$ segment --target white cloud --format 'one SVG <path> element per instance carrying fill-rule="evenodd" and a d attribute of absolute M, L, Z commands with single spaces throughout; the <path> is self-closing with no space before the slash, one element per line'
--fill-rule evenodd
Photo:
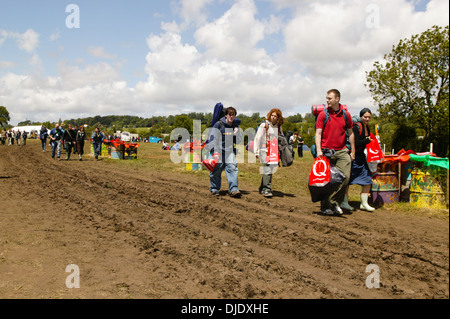
<path fill-rule="evenodd" d="M 59 29 L 55 29 L 51 35 L 49 36 L 49 40 L 51 41 L 55 41 L 60 38 L 61 34 Z"/>
<path fill-rule="evenodd" d="M 317 91 L 322 93 L 331 88 L 340 88 L 346 101 L 354 110 L 367 106 L 371 106 L 371 99 L 364 85 L 366 84 L 365 72 L 371 70 L 375 61 L 383 58 L 400 40 L 425 31 L 435 24 L 442 25 L 448 25 L 448 0 L 433 0 L 429 3 L 427 12 L 415 12 L 413 4 L 403 0 L 390 1 L 386 0 L 361 1 L 357 0 L 301 2 L 302 10 L 297 10 L 295 15 L 285 26 L 283 30 L 286 46 L 286 60 L 303 67 L 305 71 L 317 84 Z M 379 26 L 375 27 L 366 21 L 374 11 L 366 11 L 369 5 L 375 5 L 379 10 Z M 290 5 L 301 6 L 299 2 Z M 312 103 L 312 94 L 308 94 Z M 324 102 L 323 96 L 318 102 Z M 304 104 L 309 100 L 305 97 Z"/>
<path fill-rule="evenodd" d="M 107 59 L 112 60 L 116 58 L 116 55 L 111 54 L 106 52 L 104 48 L 102 47 L 90 47 L 89 46 L 88 51 L 92 56 L 103 59 Z"/>
<path fill-rule="evenodd" d="M 0 29 L 0 36 L 4 39 L 0 39 L 0 46 L 7 38 L 15 39 L 17 43 L 19 49 L 23 50 L 29 53 L 32 53 L 38 47 L 40 34 L 31 29 L 26 30 L 24 33 L 13 32 Z"/>
<path fill-rule="evenodd" d="M 205 12 L 205 7 L 212 4 L 214 0 L 180 0 L 180 7 L 176 9 L 183 20 L 182 27 L 183 29 L 193 24 L 197 26 L 203 25 L 207 20 L 207 15 Z"/>
<path fill-rule="evenodd" d="M 34 53 L 30 61 L 30 64 L 33 68 L 34 72 L 36 72 L 40 74 L 43 72 L 43 66 L 42 61 L 38 54 Z"/>
<path fill-rule="evenodd" d="M 206 55 L 220 59 L 231 61 L 240 61 L 244 63 L 253 63 L 262 59 L 267 59 L 266 52 L 262 49 L 257 47 L 257 44 L 264 39 L 266 29 L 264 23 L 256 19 L 257 9 L 253 0 L 237 0 L 230 10 L 225 13 L 222 17 L 210 23 L 204 25 L 198 29 L 194 36 L 198 44 L 206 48 Z"/>
<path fill-rule="evenodd" d="M 125 114 L 140 112 L 140 106 L 135 100 L 132 89 L 128 88 L 126 82 L 120 80 L 119 74 L 113 67 L 106 63 L 99 63 L 80 68 L 61 61 L 58 65 L 58 76 L 44 76 L 40 74 L 26 75 L 18 75 L 11 73 L 6 74 L 0 77 L 0 99 L 11 113 L 12 123 L 20 121 L 24 118 L 41 121 L 57 121 L 60 116 L 65 119 L 78 118 L 83 114 L 90 116 L 94 114 L 106 115 L 111 114 Z M 40 60 L 38 56 L 33 56 L 34 62 L 39 66 Z"/>

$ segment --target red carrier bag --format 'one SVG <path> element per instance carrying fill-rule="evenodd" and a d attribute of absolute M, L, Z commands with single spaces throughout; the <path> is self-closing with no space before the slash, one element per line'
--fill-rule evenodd
<path fill-rule="evenodd" d="M 332 165 L 330 159 L 326 157 L 319 157 L 321 158 L 316 158 L 310 174 L 308 188 L 309 188 L 312 200 L 315 203 L 321 201 L 338 189 L 340 185 L 344 182 L 346 178 L 344 174 L 336 167 Z"/>
<path fill-rule="evenodd" d="M 366 152 L 366 157 L 369 169 L 372 173 L 373 173 L 377 172 L 378 166 L 378 164 L 382 162 L 384 158 L 384 155 L 379 144 L 377 139 L 375 135 L 371 134 L 371 141 L 366 147 L 365 154 Z"/>
<path fill-rule="evenodd" d="M 323 187 L 327 185 L 330 181 L 331 179 L 331 166 L 330 159 L 326 157 L 319 157 L 321 158 L 316 158 L 310 174 L 309 181 L 309 186 L 316 187 Z"/>
<path fill-rule="evenodd" d="M 204 160 L 202 163 L 210 172 L 213 172 L 218 163 L 220 158 L 220 154 L 219 153 L 215 153 L 212 157 L 212 158 Z"/>
<path fill-rule="evenodd" d="M 273 139 L 268 142 L 268 152 L 266 160 L 267 164 L 274 165 L 278 165 L 280 160 L 279 153 L 278 138 L 274 137 Z"/>

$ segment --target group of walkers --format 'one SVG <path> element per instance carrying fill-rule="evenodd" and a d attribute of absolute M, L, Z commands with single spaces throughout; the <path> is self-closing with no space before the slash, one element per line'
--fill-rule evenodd
<path fill-rule="evenodd" d="M 326 215 L 341 215 L 345 212 L 351 212 L 355 209 L 348 204 L 348 190 L 350 185 L 362 185 L 361 200 L 361 209 L 372 213 L 375 209 L 369 205 L 368 200 L 372 183 L 371 175 L 364 152 L 366 147 L 371 142 L 369 124 L 373 113 L 368 109 L 363 109 L 360 114 L 359 126 L 354 124 L 351 114 L 340 104 L 342 94 L 337 90 L 329 90 L 327 94 L 327 112 L 323 112 L 317 117 L 315 141 L 317 153 L 317 157 L 328 156 L 333 164 L 347 177 L 336 191 L 325 198 L 321 202 L 321 214 Z M 221 187 L 221 174 L 225 171 L 229 187 L 229 195 L 234 198 L 242 197 L 238 185 L 238 178 L 239 172 L 236 157 L 236 149 L 234 145 L 241 143 L 243 137 L 239 127 L 240 121 L 237 117 L 237 111 L 234 107 L 230 107 L 225 110 L 225 116 L 212 127 L 222 134 L 222 145 L 218 145 L 219 137 L 214 144 L 215 136 L 211 135 L 206 150 L 219 157 L 217 165 L 210 174 L 210 191 L 213 196 L 219 196 Z M 273 175 L 278 167 L 278 163 L 270 162 L 270 141 L 284 135 L 282 128 L 284 121 L 281 109 L 273 108 L 267 115 L 266 119 L 258 128 L 254 142 L 254 154 L 262 165 L 262 178 L 259 190 L 260 194 L 267 198 L 273 197 L 272 186 Z M 303 149 L 304 141 L 300 135 L 295 134 L 291 140 L 298 143 L 299 158 L 303 156 Z"/>
<path fill-rule="evenodd" d="M 66 160 L 69 161 L 72 154 L 78 155 L 79 162 L 83 160 L 85 142 L 87 139 L 87 134 L 84 126 L 74 127 L 70 124 L 68 126 L 65 130 L 65 124 L 56 124 L 54 128 L 50 130 L 43 124 L 39 133 L 39 137 L 41 141 L 43 152 L 46 152 L 48 140 L 51 147 L 51 157 L 56 160 L 61 161 L 61 157 L 62 149 L 64 148 L 66 155 Z M 105 135 L 97 127 L 91 137 L 94 147 L 95 159 L 98 160 L 101 150 L 103 142 L 105 139 Z"/>
<path fill-rule="evenodd" d="M 77 155 L 79 160 L 82 161 L 84 153 L 84 146 L 86 138 L 86 134 L 83 125 L 78 128 L 74 127 L 70 124 L 68 126 L 65 130 L 65 124 L 56 124 L 54 128 L 50 130 L 43 124 L 40 130 L 39 135 L 41 142 L 43 152 L 46 152 L 48 140 L 50 141 L 51 153 L 51 158 L 60 161 L 61 159 L 62 148 L 64 148 L 66 155 L 66 160 L 69 161 L 72 154 Z"/>
<path fill-rule="evenodd" d="M 23 146 L 26 145 L 28 136 L 28 132 L 24 131 L 23 132 L 19 131 L 20 130 L 15 131 L 11 129 L 6 131 L 7 130 L 2 129 L 0 132 L 0 141 L 1 145 L 6 145 L 11 146 L 15 144 L 19 146 Z"/>

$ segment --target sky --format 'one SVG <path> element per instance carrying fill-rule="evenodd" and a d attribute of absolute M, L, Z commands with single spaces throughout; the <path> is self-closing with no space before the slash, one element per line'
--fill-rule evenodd
<path fill-rule="evenodd" d="M 75 119 L 99 115 L 128 115 L 145 117 L 176 115 L 192 112 L 211 113 L 216 102 L 235 107 L 239 113 L 250 115 L 258 112 L 264 115 L 273 107 L 279 107 L 285 116 L 309 113 L 312 105 L 325 103 L 326 91 L 338 88 L 342 94 L 342 103 L 348 105 L 351 112 L 356 114 L 365 106 L 377 111 L 366 85 L 366 74 L 401 40 L 423 32 L 435 25 L 444 26 L 449 25 L 449 0 L 175 0 L 171 1 L 153 0 L 71 0 L 0 0 L 0 104 L 9 110 L 12 126 L 26 120 L 41 122 Z"/>

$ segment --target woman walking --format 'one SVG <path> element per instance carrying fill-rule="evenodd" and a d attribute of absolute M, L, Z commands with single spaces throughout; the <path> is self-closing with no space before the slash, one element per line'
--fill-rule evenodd
<path fill-rule="evenodd" d="M 86 138 L 86 133 L 83 125 L 81 125 L 77 133 L 76 140 L 76 147 L 78 155 L 80 161 L 82 161 L 82 157 L 84 154 L 84 146 Z"/>
<path fill-rule="evenodd" d="M 351 175 L 349 185 L 358 185 L 362 186 L 361 197 L 361 202 L 360 209 L 370 212 L 374 212 L 375 208 L 371 207 L 368 202 L 371 195 L 371 190 L 373 183 L 367 162 L 365 153 L 366 147 L 371 141 L 369 123 L 372 117 L 372 113 L 370 109 L 366 108 L 360 112 L 360 121 L 354 124 L 353 130 L 355 138 L 355 144 L 356 150 L 355 159 L 352 164 Z M 348 203 L 348 195 L 347 195 L 341 208 L 345 210 L 351 211 L 355 210 Z"/>
<path fill-rule="evenodd" d="M 263 175 L 259 191 L 265 198 L 273 198 L 272 187 L 272 181 L 273 175 L 278 166 L 278 163 L 268 163 L 267 156 L 269 151 L 268 146 L 271 140 L 276 139 L 278 142 L 278 137 L 281 132 L 281 126 L 284 122 L 282 112 L 278 109 L 272 109 L 268 114 L 265 122 L 260 125 L 256 134 L 254 144 L 254 151 L 257 159 L 259 159 L 262 165 L 262 173 Z"/>

